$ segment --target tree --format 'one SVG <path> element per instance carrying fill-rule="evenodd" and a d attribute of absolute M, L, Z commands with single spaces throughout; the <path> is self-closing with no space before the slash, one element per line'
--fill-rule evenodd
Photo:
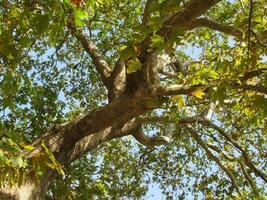
<path fill-rule="evenodd" d="M 0 7 L 1 16 L 0 39 L 0 108 L 1 119 L 0 124 L 1 135 L 0 164 L 1 199 L 34 199 L 139 199 L 145 197 L 149 184 L 158 183 L 166 199 L 187 198 L 189 194 L 199 198 L 238 199 L 266 199 L 267 165 L 266 129 L 267 101 L 267 70 L 266 63 L 267 29 L 266 6 L 264 0 L 223 1 L 219 0 L 114 0 L 92 0 L 29 0 L 23 1 L 3 0 Z M 190 49 L 196 52 L 190 54 Z"/>

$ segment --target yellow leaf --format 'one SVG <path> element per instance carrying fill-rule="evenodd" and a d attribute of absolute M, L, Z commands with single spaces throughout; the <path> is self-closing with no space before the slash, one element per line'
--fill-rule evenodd
<path fill-rule="evenodd" d="M 173 96 L 173 100 L 177 103 L 179 107 L 184 107 L 185 105 L 184 101 L 182 97 L 183 96 L 178 95 L 174 97 Z"/>
<path fill-rule="evenodd" d="M 206 194 L 206 200 L 212 200 L 213 198 L 212 193 L 208 191 Z"/>
<path fill-rule="evenodd" d="M 127 45 L 123 45 L 119 47 L 119 51 L 122 51 L 126 49 L 127 47 Z"/>
<path fill-rule="evenodd" d="M 23 147 L 27 150 L 31 151 L 35 149 L 33 146 L 27 145 L 23 145 Z"/>
<path fill-rule="evenodd" d="M 204 89 L 198 89 L 200 90 L 196 90 L 191 93 L 192 95 L 200 99 L 202 99 L 205 94 L 206 93 L 202 90 Z"/>
<path fill-rule="evenodd" d="M 235 61 L 234 67 L 237 68 L 241 65 L 241 60 L 239 59 Z"/>

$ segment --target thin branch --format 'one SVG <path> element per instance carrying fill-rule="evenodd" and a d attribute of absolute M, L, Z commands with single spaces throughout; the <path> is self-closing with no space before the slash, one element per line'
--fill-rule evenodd
<path fill-rule="evenodd" d="M 151 90 L 153 95 L 169 95 L 167 96 L 176 95 L 189 95 L 193 92 L 199 89 L 205 90 L 209 88 L 213 87 L 213 84 L 205 85 L 201 84 L 195 85 L 187 85 L 183 84 L 179 85 L 172 84 L 174 85 L 156 85 L 152 86 Z M 229 85 L 233 89 L 240 89 L 253 91 L 258 92 L 265 94 L 267 94 L 267 89 L 265 86 L 259 85 L 240 84 L 237 82 L 230 82 Z"/>
<path fill-rule="evenodd" d="M 182 125 L 185 124 L 194 123 L 204 121 L 206 121 L 207 120 L 201 117 L 184 117 L 178 120 L 174 119 L 170 119 L 169 117 L 151 116 L 152 117 L 143 117 L 137 118 L 137 122 L 138 120 L 139 124 L 148 123 L 174 123 Z"/>
<path fill-rule="evenodd" d="M 144 10 L 143 15 L 142 23 L 143 25 L 147 25 L 150 17 L 150 9 L 151 3 L 154 1 L 152 0 L 147 0 Z"/>
<path fill-rule="evenodd" d="M 213 102 L 210 103 L 209 108 L 205 117 L 206 119 L 211 120 L 215 109 L 219 102 L 218 99 L 215 103 Z"/>
<path fill-rule="evenodd" d="M 140 155 L 138 163 L 139 165 L 143 165 L 146 163 L 141 163 L 144 161 L 145 157 L 151 153 L 156 149 L 154 148 L 147 148 L 145 152 L 144 153 Z"/>
<path fill-rule="evenodd" d="M 251 169 L 252 169 L 255 174 L 260 177 L 266 182 L 267 182 L 267 177 L 264 173 L 257 169 L 257 168 L 251 160 L 248 155 L 244 150 L 242 153 L 242 155 L 243 157 L 246 165 Z"/>
<path fill-rule="evenodd" d="M 267 48 L 267 45 L 266 45 L 262 42 L 261 41 L 258 37 L 255 31 L 253 30 L 251 30 L 252 33 L 254 37 L 261 46 Z"/>
<path fill-rule="evenodd" d="M 61 49 L 68 38 L 69 34 L 69 31 L 67 31 L 63 39 L 56 48 L 54 52 L 50 57 L 53 58 L 55 54 L 56 55 L 57 54 L 60 49 Z"/>
<path fill-rule="evenodd" d="M 267 87 L 264 86 L 259 84 L 260 85 L 250 85 L 246 84 L 238 85 L 240 84 L 235 84 L 234 87 L 236 89 L 240 89 L 253 91 L 262 93 L 263 94 L 267 94 Z"/>
<path fill-rule="evenodd" d="M 267 182 L 267 178 L 265 174 L 264 174 L 259 170 L 257 168 L 254 164 L 249 157 L 249 156 L 245 150 L 235 141 L 227 134 L 222 129 L 212 122 L 208 120 L 202 119 L 204 120 L 198 121 L 202 124 L 208 127 L 212 128 L 217 131 L 229 142 L 241 152 L 247 166 L 253 170 L 256 175 L 260 177 L 266 182 Z"/>
<path fill-rule="evenodd" d="M 216 162 L 219 167 L 227 174 L 230 179 L 232 183 L 232 184 L 238 193 L 241 194 L 239 190 L 239 188 L 237 184 L 234 176 L 230 169 L 226 168 L 220 161 L 217 157 L 213 155 L 211 151 L 209 149 L 207 145 L 201 138 L 194 129 L 191 128 L 187 126 L 185 126 L 186 130 L 188 130 L 192 136 L 200 146 L 204 149 L 207 154 L 208 157 Z"/>
<path fill-rule="evenodd" d="M 207 146 L 211 149 L 215 151 L 221 155 L 223 155 L 221 156 L 229 161 L 233 162 L 238 160 L 238 159 L 234 157 L 229 155 L 225 152 L 223 151 L 218 147 L 213 144 L 209 143 L 207 143 Z"/>
<path fill-rule="evenodd" d="M 200 88 L 203 88 L 203 85 L 189 85 L 191 86 L 185 85 L 159 85 L 161 86 L 156 86 L 152 89 L 153 91 L 151 92 L 155 95 L 178 95 L 187 94 L 187 95 Z"/>
<path fill-rule="evenodd" d="M 200 123 L 205 126 L 209 128 L 211 128 L 215 130 L 220 134 L 237 149 L 239 150 L 243 157 L 246 165 L 258 176 L 262 178 L 265 182 L 267 182 L 267 178 L 265 174 L 258 169 L 251 160 L 247 152 L 234 140 L 218 126 L 209 120 L 203 117 L 185 117 L 179 120 L 174 120 L 167 117 L 161 117 L 153 116 L 155 117 L 150 117 L 138 118 L 139 123 L 156 123 L 154 122 L 161 123 L 176 123 L 182 125 L 184 125 L 192 123 Z"/>
<path fill-rule="evenodd" d="M 258 193 L 256 185 L 255 185 L 253 180 L 252 178 L 247 171 L 245 166 L 243 162 L 241 160 L 239 163 L 241 167 L 241 169 L 243 173 L 251 188 L 253 192 L 257 195 L 258 195 Z"/>
<path fill-rule="evenodd" d="M 185 28 L 190 29 L 188 30 L 196 28 L 201 27 L 211 28 L 210 29 L 225 33 L 226 34 L 234 36 L 240 39 L 242 39 L 242 31 L 238 29 L 233 26 L 229 25 L 224 25 L 214 21 L 204 17 L 203 18 L 199 18 L 195 20 Z"/>
<path fill-rule="evenodd" d="M 165 71 L 161 69 L 159 69 L 159 73 L 166 76 L 170 78 L 178 78 L 178 76 L 176 74 Z"/>
<path fill-rule="evenodd" d="M 241 79 L 242 82 L 246 82 L 245 81 L 254 77 L 262 75 L 264 72 L 267 72 L 267 68 L 262 68 L 248 72 L 245 73 Z"/>
<path fill-rule="evenodd" d="M 100 52 L 95 44 L 86 37 L 86 35 L 82 33 L 82 30 L 77 27 L 76 26 L 74 22 L 72 17 L 70 17 L 70 18 L 68 21 L 68 27 L 79 42 L 81 43 L 85 50 L 90 56 L 91 57 L 96 68 L 96 69 L 100 75 L 101 79 L 105 86 L 108 86 L 108 77 L 110 76 L 111 72 L 111 70 L 107 62 Z"/>

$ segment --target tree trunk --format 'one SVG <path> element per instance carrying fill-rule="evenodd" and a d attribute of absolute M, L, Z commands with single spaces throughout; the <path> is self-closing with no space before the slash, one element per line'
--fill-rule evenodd
<path fill-rule="evenodd" d="M 0 198 L 4 200 L 42 200 L 48 187 L 52 179 L 53 180 L 56 176 L 56 172 L 51 169 L 49 169 L 45 172 L 45 175 L 42 179 L 37 182 L 32 180 L 29 178 L 19 187 L 7 188 L 9 187 L 3 188 L 0 192 Z"/>

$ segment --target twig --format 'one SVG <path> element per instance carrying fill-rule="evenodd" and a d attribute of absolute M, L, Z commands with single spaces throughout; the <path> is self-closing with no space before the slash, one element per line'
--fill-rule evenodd
<path fill-rule="evenodd" d="M 191 128 L 187 126 L 185 126 L 186 130 L 188 130 L 192 136 L 200 146 L 204 149 L 207 154 L 208 157 L 216 162 L 217 165 L 227 174 L 231 181 L 233 185 L 237 192 L 241 195 L 239 188 L 237 184 L 234 176 L 230 169 L 226 168 L 220 161 L 217 157 L 213 155 L 211 151 L 209 149 L 207 145 L 201 138 L 194 129 Z"/>

